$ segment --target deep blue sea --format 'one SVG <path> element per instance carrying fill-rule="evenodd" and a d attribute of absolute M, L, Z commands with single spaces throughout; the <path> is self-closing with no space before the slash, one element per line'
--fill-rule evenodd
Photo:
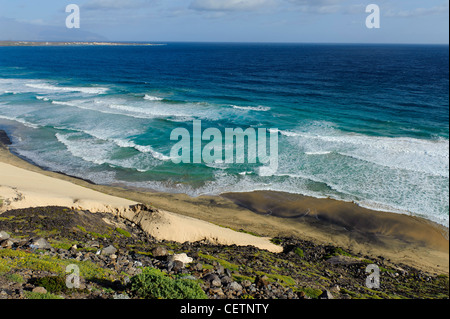
<path fill-rule="evenodd" d="M 17 154 L 43 167 L 87 179 L 100 184 L 119 185 L 171 192 L 182 192 L 193 196 L 259 190 L 274 190 L 357 202 L 362 206 L 375 209 L 417 215 L 448 226 L 449 212 L 449 46 L 391 45 L 233 44 L 169 43 L 161 46 L 0 47 L 0 127 L 9 133 L 13 141 L 12 150 Z M 176 142 L 169 139 L 175 127 L 192 130 L 193 120 L 202 120 L 202 128 L 267 128 L 279 130 L 279 165 L 277 171 L 267 174 L 262 163 L 250 164 L 220 163 L 174 164 L 169 153 Z"/>

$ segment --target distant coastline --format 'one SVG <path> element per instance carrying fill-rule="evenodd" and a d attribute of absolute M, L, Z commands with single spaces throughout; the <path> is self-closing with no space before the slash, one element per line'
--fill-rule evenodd
<path fill-rule="evenodd" d="M 164 44 L 145 43 L 127 42 L 115 42 L 93 41 L 62 41 L 58 42 L 52 41 L 0 41 L 0 47 L 11 46 L 155 46 L 166 45 Z"/>

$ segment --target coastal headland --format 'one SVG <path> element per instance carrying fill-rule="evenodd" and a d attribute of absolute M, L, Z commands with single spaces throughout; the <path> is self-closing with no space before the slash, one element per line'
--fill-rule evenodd
<path fill-rule="evenodd" d="M 37 41 L 0 41 L 0 47 L 11 46 L 146 46 L 165 45 L 163 44 L 157 44 L 138 42 L 117 42 L 95 41 Z"/>

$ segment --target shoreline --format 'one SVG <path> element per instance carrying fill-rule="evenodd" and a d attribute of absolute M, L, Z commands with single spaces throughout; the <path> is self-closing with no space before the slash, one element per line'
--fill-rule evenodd
<path fill-rule="evenodd" d="M 132 221 L 147 233 L 158 240 L 167 240 L 181 243 L 188 242 L 206 241 L 212 244 L 246 246 L 251 246 L 277 253 L 282 251 L 281 247 L 272 243 L 268 237 L 258 237 L 215 225 L 202 220 L 151 207 L 140 202 L 96 190 L 81 184 L 93 185 L 83 180 L 79 180 L 80 183 L 74 183 L 75 178 L 56 173 L 50 174 L 43 174 L 43 170 L 23 161 L 9 152 L 7 148 L 0 146 L 0 214 L 13 210 L 43 207 L 66 207 L 73 210 L 86 211 L 93 213 L 108 213 Z"/>
<path fill-rule="evenodd" d="M 142 43 L 134 42 L 120 42 L 98 41 L 0 41 L 0 47 L 15 47 L 19 46 L 23 47 L 26 46 L 30 47 L 43 46 L 160 46 L 165 44 Z"/>
<path fill-rule="evenodd" d="M 386 213 L 363 208 L 355 204 L 326 199 L 317 199 L 299 195 L 275 192 L 258 192 L 223 194 L 219 196 L 202 196 L 195 198 L 182 194 L 158 193 L 121 188 L 122 187 L 92 184 L 87 181 L 63 174 L 44 170 L 16 156 L 5 147 L 0 149 L 0 162 L 16 166 L 26 170 L 69 182 L 93 190 L 116 197 L 125 198 L 129 201 L 151 206 L 174 215 L 197 220 L 217 225 L 221 229 L 236 230 L 235 234 L 257 234 L 265 238 L 290 236 L 325 245 L 329 243 L 359 253 L 370 256 L 381 256 L 396 263 L 402 263 L 436 274 L 449 272 L 448 228 L 421 218 L 393 213 Z M 273 214 L 267 215 L 269 209 Z"/>

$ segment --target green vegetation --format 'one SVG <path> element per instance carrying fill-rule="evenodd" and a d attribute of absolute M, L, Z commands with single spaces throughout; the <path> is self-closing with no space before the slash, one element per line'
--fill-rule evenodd
<path fill-rule="evenodd" d="M 230 270 L 231 271 L 235 271 L 239 270 L 239 265 L 231 263 L 223 259 L 209 255 L 201 253 L 198 254 L 198 256 L 210 261 L 215 261 L 217 262 L 225 268 Z"/>
<path fill-rule="evenodd" d="M 76 264 L 80 269 L 80 275 L 86 279 L 97 280 L 107 280 L 118 277 L 118 274 L 111 270 L 102 268 L 94 263 L 87 261 L 79 261 L 71 259 L 66 259 L 64 260 L 57 257 L 54 257 L 22 251 L 6 249 L 0 250 L 0 275 L 2 275 L 13 271 L 16 269 L 28 269 L 34 271 L 46 271 L 61 275 L 65 275 L 66 266 L 70 264 Z"/>
<path fill-rule="evenodd" d="M 60 233 L 57 229 L 52 229 L 54 230 L 49 231 L 38 229 L 34 230 L 33 232 L 37 235 L 35 236 L 47 238 Z"/>
<path fill-rule="evenodd" d="M 333 247 L 331 252 L 327 255 L 326 254 L 325 259 L 328 259 L 335 256 L 345 256 L 355 258 L 353 255 L 343 250 L 342 248 L 338 247 Z"/>
<path fill-rule="evenodd" d="M 106 238 L 110 239 L 112 237 L 111 234 L 102 234 L 90 231 L 87 231 L 83 226 L 77 225 L 77 228 L 83 232 L 84 232 L 92 236 L 92 237 L 99 238 Z"/>
<path fill-rule="evenodd" d="M 290 276 L 280 274 L 276 273 L 266 273 L 261 271 L 257 271 L 256 274 L 258 274 L 260 276 L 267 276 L 270 282 L 279 282 L 281 285 L 286 286 L 294 286 L 296 285 L 296 281 Z"/>
<path fill-rule="evenodd" d="M 248 280 L 253 283 L 255 282 L 255 277 L 252 277 L 240 274 L 232 274 L 233 279 L 239 283 L 242 283 L 244 280 Z"/>
<path fill-rule="evenodd" d="M 322 291 L 323 290 L 309 287 L 304 287 L 297 290 L 300 292 L 304 292 L 305 295 L 313 299 L 317 299 L 322 293 Z"/>
<path fill-rule="evenodd" d="M 278 238 L 273 238 L 270 240 L 273 244 L 280 245 L 282 244 L 282 240 Z"/>
<path fill-rule="evenodd" d="M 174 279 L 157 269 L 151 268 L 144 268 L 142 273 L 131 278 L 130 282 L 131 284 L 131 291 L 140 297 L 146 299 L 207 299 L 207 296 L 200 286 L 197 281 L 186 279 Z"/>
<path fill-rule="evenodd" d="M 33 292 L 27 291 L 25 291 L 25 295 L 27 299 L 65 299 L 61 296 L 55 295 L 51 293 L 45 293 L 45 294 Z"/>
<path fill-rule="evenodd" d="M 298 247 L 294 249 L 294 253 L 297 255 L 301 258 L 305 257 L 304 256 L 304 253 L 302 249 Z"/>
<path fill-rule="evenodd" d="M 16 274 L 12 273 L 10 274 L 5 274 L 5 278 L 9 280 L 20 284 L 25 282 L 24 278 L 19 274 Z"/>
<path fill-rule="evenodd" d="M 66 293 L 70 290 L 67 287 L 65 277 L 61 276 L 46 276 L 48 277 L 43 277 L 39 278 L 34 281 L 34 285 L 37 286 L 43 287 L 50 293 Z"/>
<path fill-rule="evenodd" d="M 120 228 L 117 228 L 114 230 L 123 236 L 129 238 L 131 237 L 131 234 L 127 231 L 124 230 Z"/>

